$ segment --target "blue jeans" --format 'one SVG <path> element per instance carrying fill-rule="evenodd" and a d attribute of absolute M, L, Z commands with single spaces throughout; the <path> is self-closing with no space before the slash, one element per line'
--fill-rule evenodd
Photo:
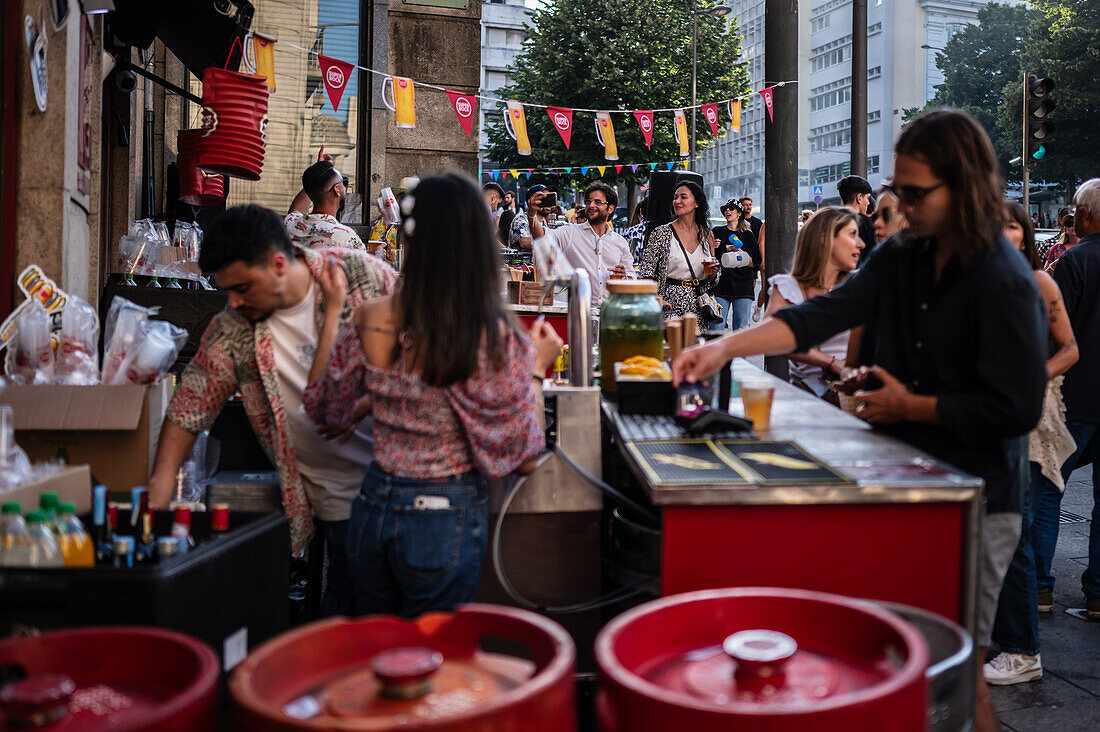
<path fill-rule="evenodd" d="M 350 520 L 341 521 L 316 521 L 323 536 L 325 549 L 328 560 L 325 589 L 321 602 L 320 617 L 330 617 L 338 615 L 355 615 L 355 607 L 353 589 L 348 566 L 347 537 Z"/>
<path fill-rule="evenodd" d="M 1066 425 L 1077 445 L 1076 450 L 1061 468 L 1063 480 L 1068 481 L 1086 447 L 1092 442 L 1093 462 L 1093 482 L 1094 504 L 1090 530 L 1088 567 L 1082 576 L 1082 585 L 1086 598 L 1090 600 L 1100 600 L 1100 461 L 1100 442 L 1097 438 L 1100 424 L 1068 421 Z M 1032 529 L 1032 540 L 1036 562 L 1038 589 L 1053 589 L 1054 579 L 1051 568 L 1057 542 L 1059 526 L 1059 510 L 1063 493 L 1048 480 L 1043 478 L 1037 495 L 1032 498 L 1036 503 L 1034 523 Z"/>
<path fill-rule="evenodd" d="M 732 300 L 721 297 L 716 297 L 723 310 L 723 322 L 720 327 L 714 330 L 724 330 L 728 327 L 731 332 L 741 329 L 751 323 L 752 305 L 754 301 L 752 298 L 737 298 Z"/>
<path fill-rule="evenodd" d="M 411 618 L 429 611 L 448 611 L 475 598 L 487 542 L 488 506 L 488 485 L 481 476 L 473 472 L 437 480 L 406 479 L 390 475 L 373 463 L 365 476 L 360 492 L 353 503 L 348 534 L 349 563 L 357 610 L 360 615 L 388 614 Z"/>
<path fill-rule="evenodd" d="M 1023 495 L 1022 526 L 1020 542 L 1013 556 L 1000 593 L 992 634 L 993 641 L 1001 652 L 1036 656 L 1039 652 L 1039 640 L 1036 571 L 1036 564 L 1031 535 L 1035 503 L 1032 499 L 1034 492 L 1038 490 L 1040 481 L 1045 480 L 1037 463 L 1030 463 L 1031 480 Z"/>

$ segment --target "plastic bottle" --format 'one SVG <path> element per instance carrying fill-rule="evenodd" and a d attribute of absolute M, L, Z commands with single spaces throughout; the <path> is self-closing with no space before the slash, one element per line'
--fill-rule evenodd
<path fill-rule="evenodd" d="M 120 284 L 121 286 L 130 287 L 137 287 L 138 285 L 134 280 L 132 274 L 125 274 Z"/>
<path fill-rule="evenodd" d="M 0 566 L 15 567 L 30 566 L 30 536 L 25 522 L 20 513 L 20 503 L 4 503 L 0 511 L 0 545 L 3 551 L 0 555 Z"/>
<path fill-rule="evenodd" d="M 170 277 L 167 285 L 166 285 L 165 289 L 183 289 L 179 283 L 177 277 Z"/>
<path fill-rule="evenodd" d="M 76 507 L 74 502 L 67 502 L 60 505 L 60 530 L 58 536 L 60 546 L 66 567 L 94 567 L 95 551 L 91 537 L 80 520 L 76 515 Z"/>
<path fill-rule="evenodd" d="M 43 492 L 39 498 L 39 509 L 42 514 L 45 525 L 52 531 L 57 533 L 59 526 L 60 503 L 58 494 L 55 492 Z"/>
<path fill-rule="evenodd" d="M 27 566 L 41 568 L 64 567 L 64 561 L 62 553 L 53 533 L 46 525 L 44 514 L 40 511 L 35 511 L 26 515 L 27 530 L 30 537 L 29 560 Z"/>
<path fill-rule="evenodd" d="M 148 288 L 162 289 L 162 285 L 160 284 L 158 276 L 154 275 L 150 277 L 150 279 L 146 286 Z"/>

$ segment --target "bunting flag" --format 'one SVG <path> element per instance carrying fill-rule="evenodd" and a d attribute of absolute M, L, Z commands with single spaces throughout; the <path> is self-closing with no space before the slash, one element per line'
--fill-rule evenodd
<path fill-rule="evenodd" d="M 529 171 L 528 171 L 524 173 L 524 174 L 527 180 L 529 180 L 531 176 L 531 172 Z"/>
<path fill-rule="evenodd" d="M 354 65 L 322 55 L 318 55 L 318 61 L 320 66 L 323 82 L 330 102 L 334 110 L 338 110 L 345 89 Z"/>
<path fill-rule="evenodd" d="M 518 169 L 509 169 L 509 173 L 511 174 L 513 178 L 517 178 L 518 180 Z"/>
<path fill-rule="evenodd" d="M 572 170 L 572 167 L 565 167 L 564 169 L 567 174 L 570 174 Z"/>
<path fill-rule="evenodd" d="M 572 120 L 573 110 L 570 108 L 548 107 L 547 112 L 551 120 L 554 127 L 560 135 L 564 143 L 567 150 L 570 148 L 572 128 Z"/>
<path fill-rule="evenodd" d="M 502 182 L 507 181 L 509 173 L 507 171 L 503 171 L 502 174 Z"/>
<path fill-rule="evenodd" d="M 472 95 L 466 95 L 447 89 L 445 92 L 449 99 L 461 125 L 468 138 L 472 138 L 472 125 L 476 110 L 476 97 Z"/>
<path fill-rule="evenodd" d="M 774 87 L 767 87 L 759 92 L 764 101 L 769 117 L 769 122 L 773 122 L 773 91 Z"/>
<path fill-rule="evenodd" d="M 614 167 L 617 174 L 620 174 L 623 167 L 623 165 L 615 165 Z"/>
<path fill-rule="evenodd" d="M 586 175 L 588 171 L 591 168 L 583 166 L 580 168 L 581 174 L 582 176 Z"/>
<path fill-rule="evenodd" d="M 596 116 L 595 125 L 596 133 L 600 144 L 604 146 L 604 158 L 609 161 L 618 161 L 618 156 L 617 145 L 612 121 L 609 112 L 598 112 Z"/>
<path fill-rule="evenodd" d="M 631 167 L 631 171 L 636 173 L 639 166 L 639 164 L 632 164 Z"/>
<path fill-rule="evenodd" d="M 731 117 L 730 130 L 734 132 L 740 132 L 741 108 L 741 104 L 740 100 L 732 100 L 729 105 L 730 117 Z"/>
<path fill-rule="evenodd" d="M 606 166 L 597 166 L 597 169 L 601 177 L 603 176 L 606 168 Z"/>
<path fill-rule="evenodd" d="M 685 158 L 689 156 L 689 138 L 686 117 L 684 109 L 675 109 L 674 114 L 675 128 L 674 126 L 675 138 L 679 145 L 679 156 Z"/>
<path fill-rule="evenodd" d="M 673 162 L 668 162 L 666 164 L 669 171 L 673 170 L 675 163 Z"/>
<path fill-rule="evenodd" d="M 705 118 L 711 129 L 714 139 L 718 140 L 718 120 L 717 103 L 711 103 L 709 104 L 702 105 L 701 109 Z"/>
<path fill-rule="evenodd" d="M 636 110 L 632 113 L 643 133 L 646 143 L 648 149 L 652 149 L 653 115 L 653 110 Z"/>
<path fill-rule="evenodd" d="M 651 172 L 652 171 L 654 171 L 656 169 L 657 163 L 650 163 Z"/>
<path fill-rule="evenodd" d="M 266 78 L 268 90 L 272 93 L 276 92 L 274 69 L 274 46 L 276 38 L 256 32 L 251 33 L 253 56 L 252 68 L 257 76 Z"/>

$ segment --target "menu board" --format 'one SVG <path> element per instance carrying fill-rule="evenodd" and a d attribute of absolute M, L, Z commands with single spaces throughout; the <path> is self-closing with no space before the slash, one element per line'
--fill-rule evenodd
<path fill-rule="evenodd" d="M 787 441 L 674 439 L 631 441 L 625 446 L 653 485 L 724 485 L 732 487 L 750 487 L 756 485 L 851 484 L 852 480 L 807 453 L 794 443 Z"/>

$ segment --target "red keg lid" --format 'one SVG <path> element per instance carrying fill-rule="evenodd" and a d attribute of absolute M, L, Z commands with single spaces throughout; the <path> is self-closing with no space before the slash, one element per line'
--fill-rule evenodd
<path fill-rule="evenodd" d="M 32 722 L 36 724 L 60 719 L 67 711 L 65 704 L 75 690 L 75 683 L 68 677 L 61 674 L 37 674 L 20 681 L 9 683 L 0 690 L 0 703 L 11 722 L 19 723 Z"/>
<path fill-rule="evenodd" d="M 384 684 L 408 684 L 422 681 L 439 669 L 443 662 L 444 658 L 442 653 L 425 647 L 405 647 L 385 651 L 374 656 L 370 663 L 371 669 Z"/>

